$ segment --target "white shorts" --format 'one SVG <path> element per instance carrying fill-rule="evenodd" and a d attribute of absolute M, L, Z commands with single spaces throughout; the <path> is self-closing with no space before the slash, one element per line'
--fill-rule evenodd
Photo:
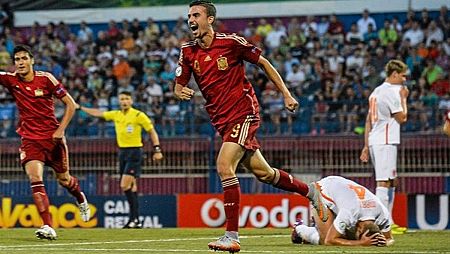
<path fill-rule="evenodd" d="M 375 181 L 387 181 L 393 179 L 397 177 L 397 145 L 374 145 L 369 147 L 371 159 L 374 166 L 375 172 Z"/>

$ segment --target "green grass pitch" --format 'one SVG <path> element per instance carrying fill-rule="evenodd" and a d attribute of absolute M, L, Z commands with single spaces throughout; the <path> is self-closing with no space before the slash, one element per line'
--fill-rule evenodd
<path fill-rule="evenodd" d="M 223 229 L 182 229 L 176 228 L 166 229 L 57 229 L 58 240 L 53 241 L 39 240 L 34 237 L 34 229 L 0 229 L 0 253 L 25 253 L 29 254 L 50 253 L 157 253 L 214 253 L 207 248 L 208 242 L 223 234 Z M 388 247 L 344 247 L 297 245 L 292 244 L 290 240 L 290 229 L 244 229 L 240 230 L 241 240 L 241 253 L 368 253 L 450 253 L 450 231 L 417 231 L 395 236 L 395 245 Z"/>

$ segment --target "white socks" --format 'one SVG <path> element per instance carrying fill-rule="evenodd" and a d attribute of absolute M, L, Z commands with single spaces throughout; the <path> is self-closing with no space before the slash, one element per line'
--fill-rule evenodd
<path fill-rule="evenodd" d="M 318 230 L 314 227 L 309 227 L 305 225 L 299 225 L 295 227 L 295 229 L 298 235 L 300 235 L 301 238 L 310 243 L 316 245 L 320 244 L 319 243 L 320 238 Z"/>
<path fill-rule="evenodd" d="M 389 209 L 389 201 L 388 188 L 386 187 L 376 187 L 376 195 L 381 201 L 384 206 L 388 209 Z"/>

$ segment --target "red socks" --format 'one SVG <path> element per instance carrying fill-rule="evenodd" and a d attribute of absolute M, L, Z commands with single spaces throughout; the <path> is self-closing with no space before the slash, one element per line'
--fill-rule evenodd
<path fill-rule="evenodd" d="M 273 184 L 276 187 L 287 191 L 294 192 L 306 197 L 308 193 L 309 189 L 308 185 L 303 182 L 302 182 L 295 178 L 293 176 L 282 170 L 279 170 L 274 168 L 275 172 L 275 176 Z M 278 181 L 276 180 L 278 177 Z M 279 173 L 279 178 L 278 176 Z"/>
<path fill-rule="evenodd" d="M 224 207 L 226 218 L 226 231 L 233 231 L 237 232 L 239 225 L 239 219 L 240 187 L 239 182 L 237 177 L 233 177 L 222 181 L 222 184 L 224 192 Z"/>
<path fill-rule="evenodd" d="M 82 203 L 85 201 L 83 196 L 81 193 L 81 192 L 78 180 L 75 176 L 71 176 L 69 183 L 67 186 L 62 186 L 64 187 L 76 198 L 78 203 Z"/>
<path fill-rule="evenodd" d="M 37 181 L 39 182 L 33 182 L 31 183 L 32 195 L 34 202 L 41 217 L 43 221 L 44 225 L 48 225 L 48 226 L 52 227 L 52 222 L 51 215 L 49 211 L 49 202 L 48 197 L 46 193 L 45 187 L 42 181 Z"/>

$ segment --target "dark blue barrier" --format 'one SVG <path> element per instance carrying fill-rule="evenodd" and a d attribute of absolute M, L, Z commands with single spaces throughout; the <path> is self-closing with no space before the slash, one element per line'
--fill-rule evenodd
<path fill-rule="evenodd" d="M 437 230 L 450 229 L 449 210 L 450 205 L 449 198 L 450 195 L 445 194 L 439 195 L 408 195 L 408 227 L 413 228 L 425 229 L 430 230 Z"/>
<path fill-rule="evenodd" d="M 87 222 L 83 222 L 80 217 L 74 198 L 70 196 L 57 197 L 50 197 L 50 213 L 52 214 L 53 224 L 55 228 L 61 227 L 68 228 L 78 227 L 89 228 L 95 227 L 116 228 L 122 228 L 128 221 L 128 216 L 129 208 L 128 204 L 123 196 L 111 196 L 107 197 L 99 196 L 88 196 L 92 214 L 91 220 Z M 144 228 L 152 228 L 173 227 L 177 227 L 177 209 L 176 196 L 171 195 L 167 196 L 152 195 L 139 197 L 140 211 L 140 220 L 142 221 Z M 40 227 L 42 223 L 37 210 L 30 196 L 12 197 L 14 198 L 2 196 L 0 200 L 0 228 L 19 227 Z"/>

